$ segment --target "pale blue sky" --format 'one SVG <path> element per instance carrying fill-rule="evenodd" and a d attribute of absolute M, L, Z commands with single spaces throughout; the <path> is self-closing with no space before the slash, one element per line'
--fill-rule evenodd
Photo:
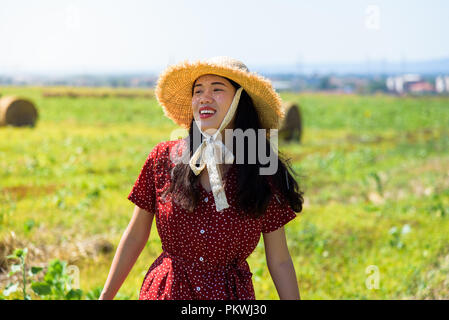
<path fill-rule="evenodd" d="M 113 0 L 0 0 L 0 74 L 6 72 L 44 72 L 159 71 L 170 63 L 219 55 L 228 55 L 242 60 L 250 67 L 265 65 L 337 62 L 355 62 L 371 60 L 400 61 L 403 57 L 409 61 L 449 57 L 449 0 L 370 0 L 320 0 L 310 1 L 288 0 L 234 0 L 216 1 L 194 0 L 185 1 Z"/>

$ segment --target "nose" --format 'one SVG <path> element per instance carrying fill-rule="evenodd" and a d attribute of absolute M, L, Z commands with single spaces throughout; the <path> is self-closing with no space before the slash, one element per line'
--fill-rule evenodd
<path fill-rule="evenodd" d="M 211 103 L 212 101 L 212 97 L 208 90 L 206 90 L 201 94 L 200 99 L 199 101 L 201 105 Z"/>

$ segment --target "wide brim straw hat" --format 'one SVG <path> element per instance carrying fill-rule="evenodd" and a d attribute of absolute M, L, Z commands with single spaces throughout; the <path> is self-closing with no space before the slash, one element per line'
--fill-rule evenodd
<path fill-rule="evenodd" d="M 195 80 L 203 75 L 212 74 L 224 77 L 232 80 L 239 84 L 249 94 L 258 113 L 261 124 L 264 129 L 278 129 L 280 120 L 285 116 L 282 107 L 282 101 L 278 93 L 274 89 L 271 82 L 264 77 L 254 72 L 250 72 L 248 68 L 241 61 L 228 57 L 215 57 L 205 60 L 200 60 L 193 62 L 185 61 L 168 67 L 160 76 L 156 85 L 155 94 L 158 101 L 162 107 L 165 115 L 183 128 L 188 129 L 193 118 L 192 105 L 192 87 Z"/>

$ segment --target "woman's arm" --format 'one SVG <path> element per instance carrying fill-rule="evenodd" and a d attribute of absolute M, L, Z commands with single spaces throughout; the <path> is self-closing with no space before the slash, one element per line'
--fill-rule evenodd
<path fill-rule="evenodd" d="M 300 295 L 295 270 L 291 257 L 288 250 L 286 239 L 284 231 L 284 226 L 272 232 L 263 234 L 266 258 L 268 268 L 278 293 L 281 300 L 300 300 Z"/>
<path fill-rule="evenodd" d="M 113 259 L 110 271 L 99 300 L 112 300 L 120 288 L 147 242 L 150 234 L 154 214 L 135 206 L 132 218 L 121 239 Z"/>

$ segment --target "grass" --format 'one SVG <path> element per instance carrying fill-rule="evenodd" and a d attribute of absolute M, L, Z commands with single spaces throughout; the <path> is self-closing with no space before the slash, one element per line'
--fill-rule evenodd
<path fill-rule="evenodd" d="M 303 299 L 449 299 L 448 279 L 449 265 L 449 151 L 449 98 L 303 94 L 283 93 L 283 99 L 299 102 L 305 126 L 303 140 L 299 143 L 280 144 L 280 149 L 291 159 L 294 169 L 303 176 L 299 182 L 306 192 L 304 211 L 285 228 Z M 1 87 L 2 95 L 16 94 L 32 99 L 39 111 L 39 120 L 35 128 L 1 127 L 0 133 L 0 252 L 4 258 L 15 247 L 27 244 L 30 248 L 29 258 L 34 262 L 45 263 L 56 256 L 80 267 L 80 286 L 85 292 L 104 285 L 117 244 L 132 215 L 133 205 L 126 198 L 149 152 L 156 143 L 170 139 L 170 133 L 177 128 L 163 113 L 154 98 L 136 97 L 44 97 L 40 87 Z M 145 273 L 162 249 L 154 223 L 150 240 L 118 293 L 136 300 Z M 278 299 L 277 293 L 266 266 L 262 240 L 249 258 L 257 299 Z M 379 288 L 369 289 L 366 284 L 371 275 L 369 266 L 376 266 L 379 273 Z M 100 244 L 105 241 L 112 245 L 114 250 L 107 250 Z M 7 268 L 6 262 L 0 259 L 0 267 Z M 5 283 L 4 277 L 0 277 L 1 288 Z"/>

